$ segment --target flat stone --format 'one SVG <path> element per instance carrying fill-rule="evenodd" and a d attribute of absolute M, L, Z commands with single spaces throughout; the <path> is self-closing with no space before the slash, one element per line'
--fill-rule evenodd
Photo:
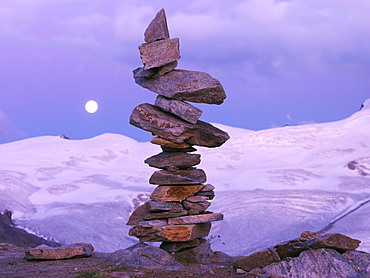
<path fill-rule="evenodd" d="M 139 226 L 136 226 L 129 230 L 129 236 L 135 236 L 142 242 L 156 242 L 165 241 L 170 242 L 189 241 L 197 238 L 206 237 L 209 233 L 211 226 L 210 222 L 205 223 L 186 225 L 172 225 L 162 226 L 147 228 Z"/>
<path fill-rule="evenodd" d="M 170 141 L 181 144 L 186 143 L 191 145 L 195 145 L 207 147 L 219 147 L 229 139 L 229 135 L 225 132 L 207 123 L 198 120 L 197 124 L 193 125 L 181 119 L 176 116 L 162 110 L 154 105 L 146 104 L 141 104 L 134 109 L 130 117 L 130 124 L 142 129 L 149 131 L 153 134 Z"/>
<path fill-rule="evenodd" d="M 180 59 L 179 42 L 179 38 L 175 38 L 173 39 L 169 39 L 152 42 L 143 44 L 139 46 L 140 56 L 142 61 L 144 65 L 144 70 L 148 70 L 148 69 L 160 67 L 171 63 L 176 61 Z M 137 80 L 142 80 L 140 79 L 134 79 Z"/>
<path fill-rule="evenodd" d="M 162 76 L 157 75 L 147 79 L 145 78 L 136 78 L 135 82 L 142 87 L 171 99 L 182 100 L 198 103 L 218 104 L 222 104 L 226 96 L 225 92 L 220 82 L 206 73 L 196 71 L 178 70 L 173 70 Z M 158 58 L 154 58 L 145 57 L 145 61 L 150 65 L 143 67 L 146 69 L 157 66 L 164 62 L 153 62 Z M 145 51 L 149 53 L 154 52 L 158 49 L 154 46 L 145 46 Z M 157 56 L 164 55 L 164 51 L 160 51 L 161 53 L 155 55 Z M 171 59 L 177 60 L 174 54 Z M 150 51 L 146 48 L 154 48 Z M 144 56 L 150 56 L 148 54 Z"/>
<path fill-rule="evenodd" d="M 210 199 L 206 196 L 191 196 L 189 197 L 184 200 L 191 202 L 201 202 L 209 200 Z"/>
<path fill-rule="evenodd" d="M 176 212 L 184 210 L 180 202 L 168 202 L 160 201 L 150 200 L 147 202 L 146 203 L 148 211 L 152 212 L 165 211 L 166 211 Z"/>
<path fill-rule="evenodd" d="M 182 149 L 176 148 L 172 148 L 164 146 L 161 146 L 162 151 L 167 152 L 192 152 L 197 151 L 194 147 L 190 147 L 185 149 L 186 148 Z"/>
<path fill-rule="evenodd" d="M 182 211 L 170 212 L 172 211 L 157 212 L 153 212 L 145 214 L 144 218 L 146 219 L 144 220 L 162 219 L 164 219 L 176 217 L 183 216 L 188 214 L 188 211 L 186 210 L 180 210 Z"/>
<path fill-rule="evenodd" d="M 157 73 L 158 69 L 157 68 L 147 69 L 149 70 L 144 70 L 144 68 L 140 67 L 139 67 L 133 71 L 133 74 L 134 78 L 148 78 Z"/>
<path fill-rule="evenodd" d="M 276 251 L 281 259 L 283 259 L 287 257 L 297 257 L 302 252 L 309 249 L 305 244 L 299 241 L 295 240 L 294 240 L 287 243 L 276 246 Z"/>
<path fill-rule="evenodd" d="M 347 236 L 338 233 L 334 233 L 317 238 L 305 242 L 310 247 L 314 249 L 327 248 L 329 248 L 337 250 L 338 252 L 342 252 L 350 250 L 354 250 L 359 247 L 359 246 L 361 242 L 360 240 L 353 239 Z"/>
<path fill-rule="evenodd" d="M 154 172 L 150 178 L 149 181 L 150 184 L 165 185 L 174 185 L 191 184 L 195 184 L 204 183 L 206 180 L 206 176 L 205 172 L 201 169 L 189 169 L 187 170 L 178 170 L 172 171 L 162 170 Z"/>
<path fill-rule="evenodd" d="M 138 225 L 140 221 L 145 221 L 145 216 L 149 211 L 147 206 L 146 203 L 145 203 L 140 206 L 131 214 L 127 223 L 125 224 L 128 225 Z"/>
<path fill-rule="evenodd" d="M 214 191 L 200 191 L 194 195 L 197 196 L 202 196 L 206 197 L 210 200 L 213 200 L 215 196 L 215 195 Z"/>
<path fill-rule="evenodd" d="M 197 215 L 185 216 L 168 219 L 168 224 L 170 225 L 174 225 L 189 224 L 204 223 L 214 221 L 219 221 L 223 220 L 223 214 L 221 213 L 216 213 L 214 214 L 201 214 Z"/>
<path fill-rule="evenodd" d="M 162 75 L 163 75 L 171 71 L 177 67 L 178 63 L 178 61 L 173 61 L 175 62 L 172 62 L 168 64 L 162 66 L 156 69 L 159 69 L 157 70 L 157 74 Z"/>
<path fill-rule="evenodd" d="M 94 249 L 92 245 L 87 243 L 78 243 L 76 244 L 69 245 L 65 247 L 50 247 L 45 245 L 41 245 L 35 248 L 26 250 L 25 253 L 25 260 L 53 260 L 66 259 L 82 257 L 89 257 L 93 253 Z"/>
<path fill-rule="evenodd" d="M 186 151 L 183 149 L 188 149 L 192 148 L 192 146 L 186 143 L 180 143 L 182 144 L 172 142 L 168 140 L 158 137 L 153 137 L 151 141 L 152 144 L 161 145 L 159 146 L 166 147 L 171 149 L 175 149 L 177 151 Z M 193 147 L 194 151 L 196 150 Z"/>
<path fill-rule="evenodd" d="M 274 260 L 271 253 L 267 250 L 263 251 L 262 251 L 254 253 L 248 256 L 241 256 L 237 257 L 237 258 L 233 265 L 235 268 L 239 268 L 248 271 L 250 271 L 256 268 L 262 268 L 271 264 L 274 263 Z"/>
<path fill-rule="evenodd" d="M 162 226 L 167 225 L 167 220 L 161 219 L 162 220 L 156 219 L 154 220 L 142 221 L 137 224 L 140 226 L 145 227 L 149 227 Z"/>
<path fill-rule="evenodd" d="M 177 116 L 184 120 L 193 124 L 196 124 L 199 118 L 202 114 L 202 110 L 201 110 L 194 106 L 190 104 L 183 101 L 171 99 L 169 99 L 160 95 L 158 95 L 155 102 L 155 106 L 156 106 L 167 112 L 168 112 Z"/>
<path fill-rule="evenodd" d="M 191 154 L 183 152 L 162 152 L 147 159 L 143 162 L 149 165 L 149 166 L 161 169 L 166 169 L 174 167 L 176 167 L 180 169 L 184 169 L 189 168 L 196 165 L 200 163 L 200 154 Z"/>
<path fill-rule="evenodd" d="M 183 207 L 187 210 L 195 210 L 198 212 L 193 214 L 197 214 L 204 211 L 209 207 L 211 203 L 206 201 L 200 202 L 195 202 L 197 203 L 191 202 L 189 202 L 185 200 L 183 202 L 182 200 Z"/>
<path fill-rule="evenodd" d="M 203 185 L 199 184 L 197 185 L 188 185 L 178 186 L 180 185 L 172 186 L 164 186 L 162 185 L 157 187 L 152 193 L 150 197 L 150 199 L 154 200 L 163 201 L 180 201 L 194 194 L 199 191 L 202 187 Z"/>
<path fill-rule="evenodd" d="M 202 192 L 212 191 L 216 188 L 214 186 L 210 184 L 208 184 L 204 185 L 204 187 L 199 191 Z"/>
<path fill-rule="evenodd" d="M 301 241 L 305 241 L 310 240 L 321 237 L 323 236 L 320 234 L 308 231 L 306 231 L 302 233 L 299 239 Z"/>
<path fill-rule="evenodd" d="M 200 244 L 200 240 L 198 239 L 194 239 L 194 240 L 182 242 L 163 242 L 160 246 L 161 249 L 165 250 L 170 253 L 173 252 L 177 252 L 181 250 L 186 248 L 195 247 L 199 245 Z"/>
<path fill-rule="evenodd" d="M 163 10 L 162 8 L 156 15 L 155 17 L 150 23 L 144 33 L 144 41 L 150 43 L 158 40 L 169 39 L 170 37 L 168 29 L 166 17 L 164 8 Z"/>

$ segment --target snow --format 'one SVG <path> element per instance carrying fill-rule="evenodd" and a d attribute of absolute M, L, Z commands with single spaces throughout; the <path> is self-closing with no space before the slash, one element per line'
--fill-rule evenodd
<path fill-rule="evenodd" d="M 216 197 L 209 210 L 225 213 L 225 220 L 214 223 L 210 235 L 217 236 L 212 242 L 212 248 L 234 255 L 248 254 L 299 236 L 301 232 L 308 230 L 316 232 L 340 232 L 361 240 L 360 250 L 370 252 L 370 222 L 368 217 L 370 210 L 370 111 L 370 100 L 366 100 L 362 109 L 346 119 L 337 122 L 292 126 L 255 131 L 214 124 L 230 134 L 231 139 L 219 148 L 197 148 L 203 159 L 198 167 L 206 171 L 209 182 L 216 187 Z M 136 238 L 127 236 L 130 227 L 125 224 L 132 210 L 146 200 L 155 187 L 147 182 L 154 169 L 143 163 L 146 158 L 160 152 L 160 147 L 147 142 L 138 142 L 123 135 L 104 134 L 94 138 L 83 140 L 68 140 L 52 136 L 37 137 L 0 145 L 0 211 L 7 209 L 13 211 L 16 223 L 39 235 L 54 239 L 63 244 L 82 242 L 92 243 L 98 251 L 110 252 L 127 247 L 136 242 Z"/>

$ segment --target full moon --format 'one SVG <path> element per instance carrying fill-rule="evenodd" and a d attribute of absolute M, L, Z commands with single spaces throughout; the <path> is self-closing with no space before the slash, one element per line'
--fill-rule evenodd
<path fill-rule="evenodd" d="M 86 111 L 89 113 L 94 113 L 98 110 L 98 106 L 97 102 L 93 100 L 90 100 L 86 102 L 85 107 Z"/>

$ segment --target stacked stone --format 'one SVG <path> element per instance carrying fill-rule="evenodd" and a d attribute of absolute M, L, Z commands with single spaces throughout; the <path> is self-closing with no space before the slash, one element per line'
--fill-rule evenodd
<path fill-rule="evenodd" d="M 163 242 L 161 247 L 168 251 L 176 251 L 186 247 L 196 246 L 201 242 L 200 238 L 208 236 L 211 226 L 211 221 L 223 220 L 222 213 L 214 213 L 207 211 L 214 196 L 214 187 L 206 183 L 206 175 L 204 171 L 195 167 L 200 163 L 200 155 L 192 153 L 197 150 L 192 146 L 217 147 L 223 144 L 229 137 L 227 133 L 205 122 L 199 120 L 202 111 L 187 102 L 219 104 L 227 97 L 220 82 L 206 73 L 175 69 L 180 56 L 178 38 L 170 39 L 165 13 L 162 8 L 146 29 L 144 36 L 145 43 L 139 46 L 140 54 L 144 67 L 134 69 L 134 79 L 137 84 L 158 94 L 154 105 L 145 103 L 138 106 L 134 109 L 130 117 L 130 123 L 137 127 L 150 132 L 155 136 L 151 142 L 161 146 L 162 152 L 145 160 L 148 165 L 161 170 L 154 172 L 150 178 L 149 182 L 158 186 L 151 195 L 149 200 L 134 211 L 126 225 L 135 225 L 128 233 L 132 236 L 136 236 L 141 242 Z"/>

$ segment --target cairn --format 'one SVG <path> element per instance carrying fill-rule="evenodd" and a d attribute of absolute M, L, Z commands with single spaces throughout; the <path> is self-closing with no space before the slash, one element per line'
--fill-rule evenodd
<path fill-rule="evenodd" d="M 199 120 L 202 111 L 187 102 L 214 104 L 220 104 L 227 97 L 220 82 L 206 73 L 193 71 L 175 69 L 180 58 L 179 43 L 179 38 L 170 38 L 164 9 L 161 9 L 156 15 L 145 31 L 144 36 L 145 43 L 139 46 L 140 56 L 144 66 L 133 70 L 135 82 L 139 85 L 158 94 L 154 105 L 146 103 L 135 107 L 130 117 L 130 124 L 150 132 L 155 136 L 150 142 L 161 146 L 162 152 L 146 159 L 145 163 L 160 170 L 155 171 L 149 179 L 149 183 L 157 186 L 150 196 L 150 200 L 138 207 L 131 215 L 126 225 L 136 225 L 128 231 L 130 236 L 135 236 L 142 242 L 162 242 L 161 247 L 170 252 L 178 251 L 185 248 L 198 246 L 209 233 L 212 221 L 222 220 L 224 216 L 220 213 L 213 213 L 207 210 L 214 195 L 214 186 L 206 183 L 206 175 L 204 170 L 194 167 L 200 163 L 200 154 L 193 154 L 196 150 L 193 145 L 213 148 L 220 146 L 230 138 L 227 133 L 205 122 Z"/>

